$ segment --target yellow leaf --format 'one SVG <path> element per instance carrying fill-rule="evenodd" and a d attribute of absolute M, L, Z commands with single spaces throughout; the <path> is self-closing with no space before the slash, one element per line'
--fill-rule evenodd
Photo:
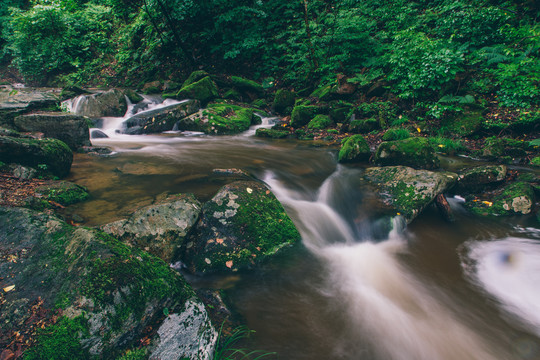
<path fill-rule="evenodd" d="M 4 288 L 3 289 L 4 292 L 9 292 L 14 290 L 15 289 L 15 285 L 10 285 L 12 286 L 8 286 Z"/>
<path fill-rule="evenodd" d="M 421 130 L 418 126 L 417 129 L 418 133 L 421 133 Z"/>

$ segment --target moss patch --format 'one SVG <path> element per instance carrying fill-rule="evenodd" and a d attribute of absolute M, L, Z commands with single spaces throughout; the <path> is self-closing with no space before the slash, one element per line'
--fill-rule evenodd
<path fill-rule="evenodd" d="M 371 155 L 371 152 L 368 144 L 364 137 L 360 135 L 354 135 L 351 137 L 349 137 L 342 140 L 342 144 L 338 156 L 338 162 L 344 163 L 348 162 L 367 161 Z"/>
<path fill-rule="evenodd" d="M 195 82 L 181 88 L 177 94 L 177 98 L 182 99 L 187 98 L 199 100 L 203 105 L 207 103 L 210 100 L 218 96 L 218 92 L 216 86 L 209 76 L 207 76 Z"/>
<path fill-rule="evenodd" d="M 315 130 L 322 130 L 332 125 L 332 121 L 328 115 L 324 115 L 320 114 L 314 117 L 308 124 L 308 129 Z"/>

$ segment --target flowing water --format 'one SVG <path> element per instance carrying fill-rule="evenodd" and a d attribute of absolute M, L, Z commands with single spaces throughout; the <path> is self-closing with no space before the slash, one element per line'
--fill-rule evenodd
<path fill-rule="evenodd" d="M 149 203 L 161 193 L 192 192 L 202 201 L 208 200 L 228 180 L 213 172 L 217 168 L 243 168 L 266 182 L 284 205 L 302 234 L 303 246 L 256 271 L 223 277 L 189 278 L 195 287 L 224 288 L 233 309 L 255 333 L 248 346 L 275 353 L 277 359 L 366 359 L 387 360 L 540 359 L 540 232 L 536 219 L 525 217 L 501 220 L 471 218 L 463 209 L 459 198 L 449 200 L 458 220 L 451 224 L 444 222 L 434 209 L 429 208 L 407 228 L 398 218 L 392 219 L 379 215 L 374 204 L 374 194 L 360 179 L 363 168 L 337 165 L 335 147 L 315 147 L 310 143 L 283 140 L 271 141 L 253 137 L 254 129 L 239 136 L 211 137 L 199 134 L 174 132 L 159 135 L 131 136 L 116 134 L 112 125 L 108 130 L 110 138 L 92 140 L 95 146 L 110 146 L 116 152 L 107 158 L 77 154 L 70 179 L 87 186 L 92 196 L 89 201 L 66 209 L 83 217 L 87 225 L 103 224 L 129 214 L 137 204 Z M 446 159 L 445 166 L 456 169 L 463 165 L 460 160 Z M 104 122 L 119 127 L 123 120 L 109 119 Z M 270 126 L 273 119 L 266 119 L 262 126 Z"/>

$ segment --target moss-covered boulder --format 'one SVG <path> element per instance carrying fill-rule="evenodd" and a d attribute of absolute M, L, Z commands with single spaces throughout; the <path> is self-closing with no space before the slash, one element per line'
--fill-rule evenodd
<path fill-rule="evenodd" d="M 507 172 L 507 167 L 504 165 L 487 165 L 466 169 L 459 173 L 458 186 L 461 191 L 472 192 L 483 189 L 487 185 L 491 185 L 499 183 L 505 179 Z"/>
<path fill-rule="evenodd" d="M 209 75 L 206 71 L 202 70 L 196 70 L 191 73 L 188 77 L 182 84 L 181 88 L 187 87 L 188 86 L 204 78 L 209 76 Z"/>
<path fill-rule="evenodd" d="M 322 130 L 327 128 L 332 125 L 332 121 L 328 115 L 324 115 L 320 114 L 314 117 L 308 124 L 308 129 L 317 130 Z"/>
<path fill-rule="evenodd" d="M 389 128 L 383 135 L 382 140 L 385 141 L 390 141 L 401 140 L 406 139 L 412 137 L 411 133 L 406 129 L 402 128 Z"/>
<path fill-rule="evenodd" d="M 319 99 L 321 101 L 328 101 L 333 99 L 338 95 L 337 92 L 338 88 L 336 84 L 330 84 L 318 88 L 310 94 L 310 97 Z"/>
<path fill-rule="evenodd" d="M 371 153 L 370 148 L 365 138 L 361 135 L 353 135 L 353 136 L 343 139 L 340 150 L 338 156 L 338 162 L 344 163 L 366 161 L 370 159 Z"/>
<path fill-rule="evenodd" d="M 375 155 L 375 161 L 377 164 L 385 166 L 390 165 L 403 165 L 415 168 L 434 169 L 439 167 L 439 160 L 435 153 L 427 138 L 417 137 L 407 139 L 384 142 L 379 145 Z"/>
<path fill-rule="evenodd" d="M 262 85 L 252 80 L 236 76 L 231 76 L 231 82 L 232 86 L 240 92 L 247 95 L 253 100 L 264 95 L 264 89 Z"/>
<path fill-rule="evenodd" d="M 169 263 L 174 261 L 185 238 L 197 220 L 202 206 L 193 195 L 180 194 L 167 197 L 151 205 L 142 208 L 134 212 L 129 218 L 113 222 L 102 226 L 102 230 L 131 245 L 155 255 Z"/>
<path fill-rule="evenodd" d="M 35 190 L 35 195 L 43 199 L 57 203 L 61 205 L 66 206 L 83 201 L 89 198 L 88 190 L 84 187 L 68 181 L 56 181 L 43 186 L 37 187 Z"/>
<path fill-rule="evenodd" d="M 304 105 L 298 105 L 294 107 L 291 116 L 291 120 L 290 124 L 295 128 L 298 128 L 304 126 L 310 122 L 319 112 L 320 108 L 316 106 Z"/>
<path fill-rule="evenodd" d="M 474 111 L 467 111 L 464 113 L 454 117 L 449 117 L 442 121 L 441 126 L 444 131 L 455 135 L 464 136 L 468 136 L 472 135 L 481 130 L 484 119 L 482 112 L 482 110 L 478 110 Z"/>
<path fill-rule="evenodd" d="M 178 121 L 175 126 L 176 130 L 191 131 L 198 131 L 213 135 L 233 134 L 237 134 L 242 132 L 248 130 L 250 126 L 260 122 L 260 117 L 256 115 L 252 109 L 230 104 L 222 103 L 214 103 L 208 105 L 206 109 L 202 110 L 197 113 Z"/>
<path fill-rule="evenodd" d="M 390 209 L 392 215 L 401 215 L 409 223 L 428 205 L 434 200 L 436 196 L 448 191 L 456 182 L 458 175 L 450 172 L 434 172 L 426 170 L 416 170 L 412 168 L 403 166 L 388 166 L 388 167 L 367 168 L 363 178 L 374 185 L 379 189 L 378 193 L 382 202 Z"/>
<path fill-rule="evenodd" d="M 255 136 L 263 138 L 282 139 L 290 137 L 291 135 L 288 131 L 284 130 L 272 129 L 262 128 L 260 128 L 256 130 Z"/>
<path fill-rule="evenodd" d="M 378 130 L 381 128 L 378 120 L 374 118 L 369 118 L 365 119 L 355 119 L 351 120 L 348 126 L 348 131 L 352 133 L 360 134 L 364 134 L 369 133 L 373 131 Z"/>
<path fill-rule="evenodd" d="M 225 186 L 208 202 L 203 207 L 202 215 L 193 239 L 187 243 L 184 260 L 192 271 L 202 273 L 220 271 L 233 271 L 251 267 L 264 261 L 300 240 L 300 234 L 280 203 L 269 189 L 262 183 L 255 181 L 237 181 Z"/>
<path fill-rule="evenodd" d="M 150 341 L 150 349 L 164 349 L 166 344 L 174 344 L 175 350 L 166 359 L 211 359 L 217 335 L 202 305 L 189 285 L 166 263 L 154 256 L 130 247 L 99 231 L 80 227 L 72 227 L 56 217 L 26 209 L 0 207 L 0 284 L 4 290 L 0 315 L 0 339 L 16 339 L 14 332 L 29 334 L 36 331 L 29 344 L 22 344 L 27 359 L 84 359 L 91 358 L 116 359 L 125 350 Z M 179 341 L 191 340 L 189 346 L 178 346 Z M 158 329 L 154 336 L 148 329 Z"/>
<path fill-rule="evenodd" d="M 8 164 L 12 163 L 24 165 L 49 171 L 54 175 L 59 177 L 63 177 L 67 176 L 70 170 L 73 159 L 73 154 L 70 148 L 62 141 L 55 139 L 36 139 L 20 135 L 16 133 L 11 134 L 15 136 L 4 136 L 0 135 L 0 161 Z"/>
<path fill-rule="evenodd" d="M 74 99 L 63 103 L 68 111 L 77 115 L 85 116 L 93 118 L 108 117 L 120 117 L 124 116 L 127 110 L 127 104 L 124 92 L 117 89 L 111 89 L 107 91 L 88 95 L 81 95 Z"/>
<path fill-rule="evenodd" d="M 484 216 L 495 216 L 522 215 L 530 214 L 534 209 L 535 199 L 534 188 L 528 183 L 520 181 L 508 185 L 502 189 L 493 193 L 487 193 L 474 197 L 469 198 L 465 205 L 472 213 Z"/>
<path fill-rule="evenodd" d="M 179 99 L 195 99 L 200 101 L 203 106 L 208 103 L 208 101 L 219 96 L 218 91 L 216 86 L 209 76 L 207 76 L 195 82 L 181 88 L 178 92 L 176 96 Z"/>
<path fill-rule="evenodd" d="M 529 142 L 522 141 L 510 138 L 489 137 L 485 139 L 484 147 L 479 151 L 477 155 L 488 160 L 495 160 L 503 162 L 514 162 L 512 161 L 523 159 L 527 157 L 529 151 L 534 151 L 534 149 Z"/>
<path fill-rule="evenodd" d="M 53 138 L 61 140 L 69 146 L 74 151 L 84 146 L 91 146 L 87 119 L 81 116 L 62 113 L 40 113 L 38 114 L 31 114 L 18 116 L 14 120 L 14 125 L 18 131 L 27 132 L 39 132 L 43 133 L 45 137 Z"/>
<path fill-rule="evenodd" d="M 294 105 L 296 96 L 294 92 L 286 89 L 280 89 L 276 91 L 274 98 L 273 105 L 274 110 L 279 114 L 285 115 L 286 114 L 290 114 Z"/>
<path fill-rule="evenodd" d="M 145 134 L 158 133 L 172 130 L 177 122 L 182 119 L 197 112 L 200 108 L 200 104 L 198 100 L 187 100 L 177 104 L 175 104 L 149 111 L 147 111 L 134 115 L 124 122 L 124 133 L 132 135 L 137 134 Z"/>

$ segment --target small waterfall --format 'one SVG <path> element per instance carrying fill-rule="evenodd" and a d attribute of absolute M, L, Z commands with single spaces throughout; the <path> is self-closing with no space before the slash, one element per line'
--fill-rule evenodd
<path fill-rule="evenodd" d="M 240 135 L 245 136 L 251 136 L 255 135 L 257 129 L 262 128 L 270 128 L 280 119 L 277 117 L 272 117 L 260 116 L 261 118 L 261 124 L 251 126 L 251 127 Z"/>
<path fill-rule="evenodd" d="M 394 219 L 394 227 L 384 241 L 376 242 L 358 238 L 350 220 L 339 214 L 335 207 L 349 191 L 351 181 L 358 177 L 359 171 L 338 167 L 335 173 L 324 182 L 315 196 L 291 190 L 270 174 L 266 176 L 265 181 L 290 213 L 301 233 L 305 246 L 323 261 L 328 271 L 326 287 L 320 291 L 328 295 L 347 316 L 348 322 L 348 332 L 351 336 L 371 340 L 380 358 L 403 360 L 426 360 L 499 359 L 481 337 L 456 316 L 452 309 L 452 301 L 433 286 L 424 284 L 399 261 L 398 254 L 406 252 L 407 242 L 403 234 L 404 224 L 401 218 Z M 346 350 L 340 349 L 341 355 L 348 359 L 358 358 L 358 349 L 351 349 L 351 354 L 343 354 Z M 347 214 L 353 219 L 356 214 Z"/>

